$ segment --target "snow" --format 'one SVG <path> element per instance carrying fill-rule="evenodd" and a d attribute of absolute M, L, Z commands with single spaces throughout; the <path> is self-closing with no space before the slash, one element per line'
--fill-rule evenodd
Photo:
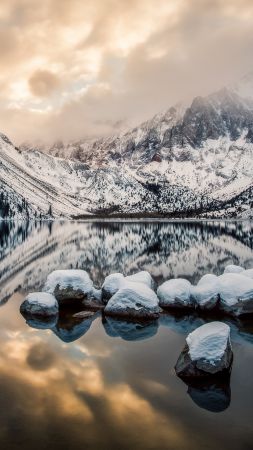
<path fill-rule="evenodd" d="M 87 293 L 91 292 L 92 288 L 93 288 L 93 284 L 87 272 L 80 270 L 55 270 L 48 276 L 43 290 L 50 293 L 54 293 L 56 287 L 59 286 L 59 288 L 63 289 L 71 287 L 74 290 L 79 290 L 86 294 Z"/>
<path fill-rule="evenodd" d="M 118 290 L 108 302 L 105 308 L 105 312 L 116 310 L 117 311 L 124 311 L 129 308 L 137 311 L 143 308 L 150 310 L 154 310 L 158 311 L 158 298 L 154 291 L 153 291 L 147 286 L 141 283 L 133 282 L 126 282 L 122 288 Z"/>
<path fill-rule="evenodd" d="M 124 280 L 124 277 L 122 273 L 112 273 L 106 277 L 102 286 L 102 290 L 103 289 L 111 295 L 114 295 L 118 290 L 122 284 Z"/>
<path fill-rule="evenodd" d="M 243 271 L 242 275 L 250 278 L 253 279 L 253 268 L 249 269 L 248 269 L 244 271 Z"/>
<path fill-rule="evenodd" d="M 191 296 L 198 305 L 202 308 L 206 307 L 211 308 L 215 307 L 219 297 L 219 282 L 218 277 L 212 274 L 206 274 L 201 278 L 196 286 L 191 286 Z"/>
<path fill-rule="evenodd" d="M 220 296 L 221 302 L 228 306 L 232 306 L 236 305 L 239 301 L 241 302 L 246 301 L 252 299 L 253 301 L 253 280 L 244 276 L 244 271 L 243 274 L 239 274 L 235 273 L 231 274 L 230 273 L 224 274 L 219 277 L 220 292 Z"/>
<path fill-rule="evenodd" d="M 30 304 L 39 305 L 44 307 L 42 308 L 47 308 L 58 307 L 58 303 L 56 299 L 52 294 L 44 292 L 36 292 L 28 294 L 24 301 L 26 301 Z"/>
<path fill-rule="evenodd" d="M 222 358 L 226 349 L 228 342 L 230 342 L 230 327 L 224 323 L 216 321 L 201 326 L 188 335 L 186 339 L 187 344 L 189 348 L 189 353 L 193 362 L 202 358 L 209 362 L 214 364 Z"/>
<path fill-rule="evenodd" d="M 125 277 L 125 281 L 142 283 L 146 285 L 150 288 L 152 288 L 153 284 L 153 281 L 151 275 L 146 271 L 141 271 L 139 272 Z"/>
<path fill-rule="evenodd" d="M 244 271 L 245 269 L 243 267 L 236 265 L 230 265 L 226 266 L 224 270 L 224 274 L 227 273 L 240 273 Z"/>
<path fill-rule="evenodd" d="M 165 282 L 158 288 L 157 293 L 158 297 L 160 301 L 160 305 L 166 307 L 172 306 L 179 302 L 183 306 L 190 306 L 190 299 L 191 283 L 184 279 L 179 278 L 177 279 L 172 279 Z"/>

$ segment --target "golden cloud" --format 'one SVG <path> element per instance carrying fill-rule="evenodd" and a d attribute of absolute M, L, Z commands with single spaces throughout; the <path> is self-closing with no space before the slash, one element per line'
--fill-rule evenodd
<path fill-rule="evenodd" d="M 177 101 L 217 89 L 239 77 L 251 69 L 253 5 L 251 0 L 164 0 L 43 0 L 2 0 L 0 6 L 1 29 L 0 34 L 0 67 L 1 105 L 0 110 L 1 130 L 9 135 L 16 142 L 41 138 L 51 140 L 58 138 L 76 139 L 107 134 L 115 131 L 115 124 L 126 119 L 130 123 L 137 123 L 170 106 Z"/>

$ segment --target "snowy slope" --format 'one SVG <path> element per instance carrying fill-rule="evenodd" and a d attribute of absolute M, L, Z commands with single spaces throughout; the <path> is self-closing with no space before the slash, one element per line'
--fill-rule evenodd
<path fill-rule="evenodd" d="M 250 96 L 246 97 L 241 86 L 233 89 L 223 89 L 207 97 L 196 97 L 188 107 L 178 105 L 126 133 L 91 142 L 81 142 L 65 145 L 58 143 L 46 151 L 50 154 L 22 147 L 22 152 L 15 148 L 5 136 L 0 136 L 0 217 L 50 217 L 80 218 L 88 215 L 133 214 L 165 214 L 170 216 L 221 217 L 253 217 L 252 205 L 253 179 L 253 101 Z"/>

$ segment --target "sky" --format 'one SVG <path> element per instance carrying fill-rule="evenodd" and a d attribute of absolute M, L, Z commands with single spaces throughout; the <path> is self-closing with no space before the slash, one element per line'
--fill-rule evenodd
<path fill-rule="evenodd" d="M 6 134 L 17 144 L 24 142 L 51 142 L 60 139 L 65 141 L 98 137 L 119 132 L 146 119 L 180 101 L 189 101 L 196 95 L 205 95 L 238 79 L 252 69 L 253 25 L 253 0 L 248 0 L 0 0 L 0 131 Z"/>

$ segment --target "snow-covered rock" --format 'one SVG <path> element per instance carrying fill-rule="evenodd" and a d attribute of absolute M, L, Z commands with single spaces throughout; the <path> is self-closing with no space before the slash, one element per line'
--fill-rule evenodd
<path fill-rule="evenodd" d="M 230 327 L 224 323 L 220 322 L 212 322 L 203 325 L 190 333 L 186 339 L 186 345 L 180 355 L 175 367 L 177 375 L 183 378 L 205 377 L 229 374 L 231 368 L 233 356 L 230 340 Z"/>
<path fill-rule="evenodd" d="M 249 269 L 248 269 L 242 272 L 242 275 L 247 277 L 253 279 L 253 268 Z"/>
<path fill-rule="evenodd" d="M 159 303 L 161 307 L 166 308 L 190 308 L 194 307 L 194 303 L 191 299 L 190 295 L 191 291 L 191 283 L 187 280 L 179 278 L 177 279 L 172 279 L 165 282 L 158 288 L 157 293 L 159 299 Z"/>
<path fill-rule="evenodd" d="M 224 274 L 229 273 L 241 273 L 246 270 L 242 267 L 237 265 L 229 265 L 227 266 L 226 266 L 224 270 Z"/>
<path fill-rule="evenodd" d="M 219 284 L 220 302 L 219 306 L 221 310 L 227 313 L 237 316 L 253 313 L 253 280 L 250 278 L 244 275 L 245 271 L 241 274 L 235 273 L 230 273 L 224 274 L 219 277 Z"/>
<path fill-rule="evenodd" d="M 149 288 L 154 289 L 155 284 L 154 281 L 149 272 L 145 271 L 141 271 L 132 275 L 126 276 L 125 279 L 126 282 L 135 282 L 142 283 L 148 286 Z"/>
<path fill-rule="evenodd" d="M 124 284 L 111 298 L 107 304 L 104 311 L 108 315 L 128 318 L 139 319 L 155 319 L 159 317 L 160 309 L 158 303 L 158 298 L 154 291 L 153 291 L 147 286 L 141 283 L 133 282 L 124 282 Z"/>
<path fill-rule="evenodd" d="M 201 278 L 196 286 L 191 286 L 191 298 L 201 310 L 209 310 L 213 309 L 218 305 L 219 297 L 219 280 L 217 276 L 210 274 L 206 274 Z"/>
<path fill-rule="evenodd" d="M 124 277 L 122 273 L 112 273 L 106 277 L 102 286 L 102 299 L 103 303 L 107 303 L 112 296 L 118 291 L 122 284 L 124 280 Z"/>
<path fill-rule="evenodd" d="M 42 317 L 54 316 L 58 314 L 58 303 L 56 299 L 52 294 L 44 292 L 35 292 L 27 295 L 24 301 L 20 307 L 20 312 L 25 315 L 44 316 Z"/>
<path fill-rule="evenodd" d="M 55 270 L 48 276 L 43 290 L 54 295 L 60 304 L 61 304 L 70 300 L 73 301 L 83 300 L 88 297 L 88 294 L 92 292 L 93 288 L 93 284 L 87 272 L 83 270 Z"/>

